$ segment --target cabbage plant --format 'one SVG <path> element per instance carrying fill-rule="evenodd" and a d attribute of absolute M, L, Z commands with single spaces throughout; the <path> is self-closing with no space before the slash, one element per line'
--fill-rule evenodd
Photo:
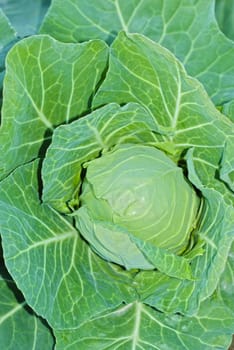
<path fill-rule="evenodd" d="M 0 319 L 0 342 L 7 349 L 56 349 L 60 350 L 93 349 L 153 350 L 178 349 L 228 349 L 234 330 L 233 278 L 234 260 L 234 184 L 233 67 L 234 45 L 220 30 L 215 19 L 213 1 L 158 1 L 98 1 L 92 2 L 54 0 L 37 34 L 13 43 L 6 57 L 3 88 L 0 167 L 0 226 L 2 242 L 0 292 L 2 309 Z M 186 21 L 182 27 L 181 18 L 187 14 Z"/>

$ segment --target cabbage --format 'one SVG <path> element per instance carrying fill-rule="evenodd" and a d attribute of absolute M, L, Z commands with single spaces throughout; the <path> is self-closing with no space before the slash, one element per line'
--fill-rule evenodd
<path fill-rule="evenodd" d="M 182 170 L 161 151 L 155 148 L 142 145 L 124 144 L 94 160 L 90 161 L 87 165 L 87 170 L 80 199 L 82 207 L 77 211 L 78 219 L 77 226 L 80 231 L 102 257 L 108 260 L 124 266 L 128 269 L 132 268 L 149 269 L 155 268 L 144 257 L 139 249 L 131 240 L 129 233 L 155 246 L 164 248 L 171 252 L 179 254 L 186 250 L 193 230 L 196 226 L 197 215 L 199 204 L 199 198 L 192 186 L 186 182 Z M 87 224 L 93 221 L 91 228 Z M 84 212 L 85 218 L 81 217 Z"/>
<path fill-rule="evenodd" d="M 2 104 L 0 138 L 0 227 L 1 239 L 0 264 L 0 344 L 3 349 L 56 349 L 61 350 L 114 349 L 207 350 L 228 348 L 234 329 L 234 306 L 233 302 L 234 268 L 234 151 L 234 89 L 233 42 L 221 32 L 215 18 L 214 1 L 151 1 L 112 1 L 53 0 L 38 32 L 38 27 L 47 5 L 45 1 L 31 2 L 29 8 L 24 1 L 5 1 L 0 12 L 0 28 L 4 36 L 0 38 Z M 35 15 L 29 17 L 27 26 L 19 22 L 20 4 L 23 9 Z M 232 31 L 222 20 L 221 5 L 215 8 L 220 25 L 232 37 Z"/>

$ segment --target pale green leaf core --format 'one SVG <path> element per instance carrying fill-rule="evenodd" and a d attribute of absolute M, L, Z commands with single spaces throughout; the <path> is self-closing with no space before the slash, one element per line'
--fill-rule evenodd
<path fill-rule="evenodd" d="M 142 253 L 129 236 L 133 235 L 147 242 L 156 247 L 164 248 L 173 253 L 180 254 L 186 249 L 192 232 L 195 226 L 200 200 L 192 186 L 186 180 L 181 169 L 167 156 L 161 151 L 153 147 L 133 144 L 123 144 L 104 154 L 99 158 L 93 160 L 86 164 L 87 169 L 81 197 L 81 207 L 78 211 L 78 226 L 85 237 L 99 254 L 108 260 L 118 263 L 126 264 L 136 268 L 152 268 L 151 264 L 142 264 Z M 81 224 L 83 214 L 91 218 L 92 224 L 88 225 L 86 216 L 86 225 Z"/>

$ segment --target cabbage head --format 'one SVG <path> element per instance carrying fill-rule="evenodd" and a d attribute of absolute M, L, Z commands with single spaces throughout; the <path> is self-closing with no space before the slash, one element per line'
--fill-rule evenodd
<path fill-rule="evenodd" d="M 151 243 L 154 247 L 160 247 L 176 254 L 182 253 L 188 246 L 192 232 L 196 225 L 199 204 L 200 200 L 192 186 L 186 181 L 182 170 L 166 155 L 162 151 L 150 146 L 129 144 L 123 144 L 104 154 L 99 158 L 93 160 L 86 164 L 86 174 L 82 188 L 82 193 L 80 198 L 81 206 L 77 214 L 79 219 L 77 225 L 80 231 L 93 247 L 103 258 L 121 265 L 127 268 L 153 269 L 154 267 L 130 238 L 132 234 L 143 241 Z"/>

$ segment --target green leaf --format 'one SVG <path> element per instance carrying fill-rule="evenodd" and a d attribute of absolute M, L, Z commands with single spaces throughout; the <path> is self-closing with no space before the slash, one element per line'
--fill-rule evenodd
<path fill-rule="evenodd" d="M 5 65 L 4 64 L 6 54 L 12 42 L 15 42 L 16 38 L 16 34 L 14 29 L 11 25 L 8 19 L 2 10 L 0 8 L 0 34 L 1 32 L 0 41 L 0 71 L 3 70 Z"/>
<path fill-rule="evenodd" d="M 214 300 L 213 302 L 203 303 L 201 310 L 196 317 L 185 317 L 178 315 L 163 314 L 152 308 L 140 303 L 129 304 L 90 320 L 76 329 L 56 331 L 57 345 L 56 349 L 61 350 L 90 350 L 94 349 L 101 350 L 109 350 L 142 349 L 169 350 L 173 349 L 178 350 L 184 349 L 189 350 L 210 350 L 214 349 L 226 350 L 231 340 L 231 336 L 233 329 L 233 314 L 227 309 Z"/>
<path fill-rule="evenodd" d="M 113 0 L 109 1 L 99 0 L 92 4 L 86 1 L 74 0 L 68 0 L 65 8 L 63 0 L 54 0 L 41 29 L 41 33 L 48 33 L 59 40 L 67 42 L 78 42 L 96 38 L 103 39 L 109 43 L 113 41 L 117 33 L 122 30 L 128 33 L 140 33 L 161 44 L 173 52 L 184 64 L 189 73 L 199 79 L 203 84 L 215 103 L 220 104 L 234 97 L 232 85 L 234 78 L 233 56 L 234 52 L 234 44 L 224 36 L 217 25 L 214 8 L 214 0 L 193 0 L 189 1 L 185 0 L 151 0 L 141 1 L 131 0 L 127 1 L 121 0 Z"/>
<path fill-rule="evenodd" d="M 234 124 L 234 99 L 226 103 L 221 107 L 222 111 L 223 115 L 224 113 Z"/>
<path fill-rule="evenodd" d="M 219 24 L 220 28 L 226 36 L 230 38 L 232 40 L 234 40 L 234 2 L 229 0 L 216 0 L 215 3 L 215 12 L 218 24 Z"/>
<path fill-rule="evenodd" d="M 177 278 L 182 280 L 186 279 L 191 280 L 193 279 L 191 268 L 189 264 L 189 260 L 185 259 L 183 256 L 179 256 L 169 252 L 165 249 L 153 246 L 152 244 L 142 240 L 132 235 L 131 234 L 130 238 L 147 258 L 155 267 L 157 269 L 168 276 Z"/>
<path fill-rule="evenodd" d="M 111 48 L 109 68 L 106 78 L 94 98 L 94 107 L 112 102 L 122 104 L 130 102 L 136 102 L 144 106 L 153 116 L 159 126 L 159 130 L 164 130 L 164 139 L 167 144 L 173 144 L 174 150 L 180 157 L 181 153 L 190 148 L 194 149 L 193 155 L 196 172 L 202 180 L 203 184 L 217 189 L 228 197 L 228 193 L 222 183 L 215 180 L 224 148 L 227 136 L 234 132 L 233 124 L 218 111 L 211 102 L 202 85 L 195 79 L 188 76 L 180 62 L 166 49 L 141 35 L 120 33 L 113 43 Z"/>
<path fill-rule="evenodd" d="M 49 148 L 43 166 L 43 180 L 44 184 L 43 195 L 43 200 L 62 212 L 69 212 L 68 203 L 72 206 L 77 206 L 79 201 L 78 195 L 82 165 L 86 162 L 97 157 L 102 151 L 106 152 L 112 147 L 117 144 L 126 143 L 141 143 L 148 144 L 158 142 L 161 138 L 157 133 L 157 126 L 152 117 L 144 108 L 135 103 L 131 103 L 123 107 L 116 104 L 110 104 L 97 110 L 83 118 L 68 125 L 61 126 L 55 130 L 51 146 Z"/>
<path fill-rule="evenodd" d="M 233 154 L 234 146 L 234 135 L 231 135 L 227 140 L 226 145 L 223 156 L 221 166 L 220 176 L 223 181 L 227 183 L 228 187 L 234 192 L 234 152 Z"/>
<path fill-rule="evenodd" d="M 226 266 L 221 276 L 220 281 L 218 285 L 217 292 L 217 297 L 219 297 L 223 302 L 233 313 L 234 315 L 234 306 L 233 302 L 234 294 L 233 286 L 234 282 L 234 242 L 233 242 L 229 252 L 228 259 Z"/>
<path fill-rule="evenodd" d="M 8 269 L 18 286 L 25 296 L 27 302 L 37 313 L 45 318 L 53 328 L 64 329 L 74 327 L 107 310 L 118 306 L 123 302 L 130 302 L 137 298 L 132 286 L 132 278 L 130 274 L 114 265 L 107 263 L 93 253 L 87 244 L 80 237 L 78 233 L 65 217 L 60 215 L 48 206 L 41 203 L 38 197 L 38 160 L 20 167 L 0 183 L 0 221 L 5 262 Z"/>
<path fill-rule="evenodd" d="M 5 279 L 0 276 L 0 341 L 1 347 L 5 350 L 13 350 L 17 349 L 22 350 L 28 349 L 47 350 L 54 348 L 54 340 L 50 330 L 46 325 L 45 322 L 35 315 L 32 310 L 28 307 L 21 294 L 17 289 L 14 282 L 9 278 Z"/>
<path fill-rule="evenodd" d="M 13 26 L 17 32 L 18 36 L 23 37 L 36 33 L 38 30 L 42 20 L 50 4 L 51 0 L 39 0 L 35 1 L 21 0 L 0 0 L 0 6 L 4 12 L 10 20 Z"/>
<path fill-rule="evenodd" d="M 16 39 L 16 34 L 8 19 L 5 15 L 1 9 L 0 10 L 0 34 L 1 32 L 0 39 L 0 95 L 2 89 L 4 73 L 5 73 L 5 58 L 7 53 L 11 46 L 15 43 Z M 1 108 L 1 103 L 0 106 Z"/>
<path fill-rule="evenodd" d="M 94 220 L 85 207 L 82 207 L 74 214 L 77 227 L 87 241 L 91 244 L 94 251 L 106 261 L 114 262 L 124 267 L 128 270 L 137 268 L 146 269 L 151 269 L 154 267 L 144 255 L 130 239 L 128 236 L 128 231 L 117 225 L 102 221 Z"/>
<path fill-rule="evenodd" d="M 35 36 L 21 41 L 12 49 L 8 56 L 4 88 L 4 97 L 2 115 L 2 125 L 0 134 L 2 149 L 0 158 L 1 178 L 18 166 L 33 159 L 40 154 L 44 154 L 47 144 L 54 127 L 62 123 L 67 123 L 90 109 L 90 100 L 105 68 L 108 50 L 104 43 L 97 40 L 82 44 L 63 44 L 47 36 Z"/>

